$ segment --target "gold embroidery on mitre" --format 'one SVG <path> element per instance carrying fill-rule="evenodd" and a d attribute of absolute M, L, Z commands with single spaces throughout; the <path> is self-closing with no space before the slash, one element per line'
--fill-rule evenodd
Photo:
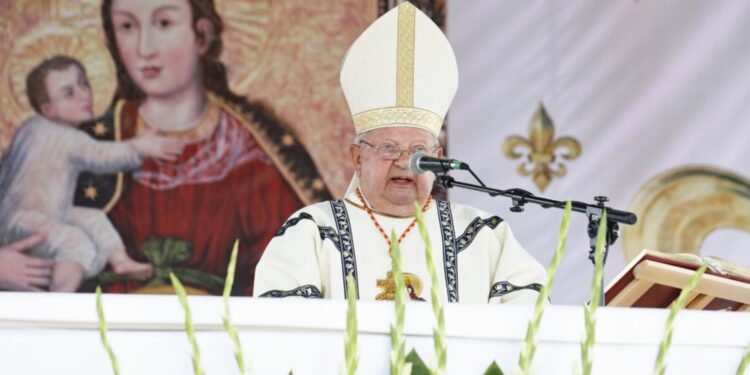
<path fill-rule="evenodd" d="M 414 70 L 415 28 L 416 8 L 408 3 L 399 6 L 398 13 L 397 66 L 396 105 L 402 107 L 412 107 L 414 102 Z"/>
<path fill-rule="evenodd" d="M 376 295 L 375 300 L 394 300 L 395 298 L 396 286 L 392 271 L 388 271 L 385 279 L 377 279 L 376 286 L 381 289 L 380 293 Z M 420 295 L 423 290 L 423 282 L 417 275 L 410 273 L 403 273 L 405 288 L 410 299 L 414 300 L 425 301 Z"/>
<path fill-rule="evenodd" d="M 410 107 L 389 107 L 387 108 L 380 108 L 361 112 L 353 116 L 353 120 L 356 132 L 358 134 L 380 127 L 391 125 L 401 125 L 418 127 L 427 130 L 436 135 L 440 133 L 443 121 L 442 117 L 430 111 L 422 109 Z"/>

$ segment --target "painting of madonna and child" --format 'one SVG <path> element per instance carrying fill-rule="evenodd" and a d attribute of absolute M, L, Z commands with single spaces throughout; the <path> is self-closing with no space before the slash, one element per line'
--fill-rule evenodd
<path fill-rule="evenodd" d="M 0 170 L 0 290 L 86 292 L 98 285 L 111 293 L 173 293 L 168 274 L 173 271 L 192 293 L 221 294 L 233 245 L 238 240 L 238 256 L 233 295 L 252 295 L 255 267 L 269 241 L 292 213 L 305 205 L 342 195 L 353 170 L 344 151 L 354 137 L 349 113 L 338 85 L 339 66 L 348 46 L 370 23 L 391 6 L 387 1 L 358 1 L 287 2 L 232 0 L 106 0 L 99 2 L 62 0 L 42 3 L 18 1 L 0 11 L 9 31 L 0 36 L 0 63 L 3 67 L 4 99 L 0 101 L 0 145 L 3 155 Z"/>

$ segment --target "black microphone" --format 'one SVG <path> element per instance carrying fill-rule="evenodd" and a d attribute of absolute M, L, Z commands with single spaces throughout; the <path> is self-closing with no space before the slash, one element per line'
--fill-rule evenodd
<path fill-rule="evenodd" d="M 409 161 L 409 170 L 415 174 L 420 174 L 428 171 L 437 172 L 446 172 L 450 170 L 470 170 L 469 165 L 458 160 L 432 157 L 427 156 L 422 152 L 417 152 L 412 154 Z"/>

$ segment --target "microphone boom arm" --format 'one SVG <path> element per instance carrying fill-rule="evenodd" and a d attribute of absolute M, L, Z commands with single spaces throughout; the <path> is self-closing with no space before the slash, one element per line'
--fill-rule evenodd
<path fill-rule="evenodd" d="M 516 212 L 523 212 L 523 206 L 527 203 L 533 203 L 545 208 L 555 208 L 564 209 L 565 202 L 537 196 L 525 190 L 516 188 L 504 190 L 457 181 L 451 176 L 444 174 L 438 174 L 436 180 L 439 185 L 448 188 L 459 187 L 486 193 L 493 197 L 498 196 L 509 197 L 513 201 L 511 211 Z M 578 201 L 571 201 L 572 211 L 583 213 L 588 215 L 595 214 L 601 215 L 602 208 L 607 210 L 608 221 L 631 225 L 637 223 L 637 216 L 633 213 L 602 206 L 606 199 L 596 204 L 591 204 Z"/>
<path fill-rule="evenodd" d="M 603 265 L 606 261 L 609 246 L 613 244 L 618 237 L 619 223 L 630 225 L 637 223 L 637 216 L 633 213 L 606 207 L 607 198 L 603 196 L 594 197 L 596 204 L 591 204 L 578 201 L 571 201 L 571 207 L 574 212 L 584 213 L 588 218 L 587 232 L 589 239 L 589 253 L 588 257 L 594 264 L 596 244 L 599 222 L 605 210 L 607 213 L 607 226 L 603 260 Z M 555 200 L 537 196 L 525 190 L 516 188 L 505 190 L 495 189 L 484 185 L 471 169 L 467 168 L 482 186 L 457 181 L 445 173 L 437 173 L 436 182 L 445 189 L 459 187 L 486 193 L 493 197 L 498 196 L 509 197 L 512 201 L 511 212 L 523 212 L 525 203 L 533 203 L 539 205 L 543 208 L 555 208 L 564 209 L 565 202 Z M 600 300 L 601 307 L 605 305 L 605 292 L 602 288 Z M 602 274 L 602 286 L 604 280 Z"/>

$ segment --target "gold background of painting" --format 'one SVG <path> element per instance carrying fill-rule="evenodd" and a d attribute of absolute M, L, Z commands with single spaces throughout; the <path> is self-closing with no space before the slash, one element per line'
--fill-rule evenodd
<path fill-rule="evenodd" d="M 342 0 L 309 1 L 233 0 L 216 0 L 216 6 L 225 24 L 223 60 L 228 67 L 230 84 L 235 92 L 270 109 L 277 120 L 292 127 L 308 149 L 334 196 L 342 195 L 353 172 L 346 151 L 354 135 L 351 118 L 339 85 L 339 70 L 341 61 L 349 45 L 378 15 L 378 1 Z M 114 65 L 107 50 L 101 25 L 99 0 L 65 0 L 9 1 L 0 1 L 0 131 L 0 147 L 4 150 L 12 138 L 15 128 L 34 113 L 28 102 L 25 91 L 25 79 L 28 72 L 44 59 L 57 54 L 66 54 L 79 59 L 87 69 L 94 93 L 95 111 L 100 115 L 109 107 L 116 85 Z"/>

